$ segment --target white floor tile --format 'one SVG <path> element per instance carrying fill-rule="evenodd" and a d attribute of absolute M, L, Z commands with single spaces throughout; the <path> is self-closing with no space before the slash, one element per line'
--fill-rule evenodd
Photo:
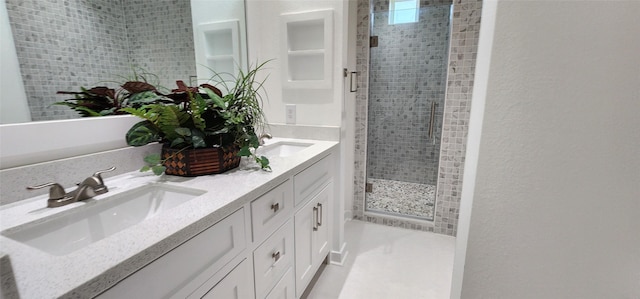
<path fill-rule="evenodd" d="M 359 221 L 350 221 L 345 224 L 345 238 L 349 252 L 344 266 L 328 265 L 312 289 L 308 297 L 312 299 L 364 299 L 409 298 L 444 299 L 449 298 L 455 242 L 454 237 L 375 224 Z"/>

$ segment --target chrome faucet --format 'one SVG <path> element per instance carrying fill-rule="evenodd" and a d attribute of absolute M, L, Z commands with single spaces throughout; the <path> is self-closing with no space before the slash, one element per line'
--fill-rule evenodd
<path fill-rule="evenodd" d="M 265 139 L 271 139 L 274 137 L 269 133 L 264 133 L 259 136 L 259 144 L 260 146 L 264 145 L 265 141 Z"/>
<path fill-rule="evenodd" d="M 60 184 L 51 182 L 39 185 L 26 187 L 30 190 L 38 189 L 51 186 L 49 193 L 49 198 L 47 202 L 47 207 L 58 207 L 91 198 L 97 195 L 107 193 L 108 189 L 101 176 L 102 173 L 109 172 L 115 170 L 115 166 L 111 168 L 95 172 L 94 174 L 81 182 L 76 189 L 70 192 L 66 193 L 64 189 Z"/>

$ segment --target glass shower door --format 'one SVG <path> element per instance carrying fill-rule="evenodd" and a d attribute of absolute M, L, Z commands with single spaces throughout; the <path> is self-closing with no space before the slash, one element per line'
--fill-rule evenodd
<path fill-rule="evenodd" d="M 392 10 L 397 1 L 390 1 L 391 10 L 384 6 L 384 2 L 374 3 L 371 38 L 368 117 L 367 158 L 366 211 L 403 216 L 427 220 L 433 219 L 439 162 L 440 142 L 447 75 L 451 4 L 420 7 L 407 6 L 403 0 L 404 10 L 399 12 Z"/>

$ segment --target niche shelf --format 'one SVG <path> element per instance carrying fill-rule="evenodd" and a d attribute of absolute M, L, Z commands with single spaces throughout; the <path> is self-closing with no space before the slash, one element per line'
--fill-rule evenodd
<path fill-rule="evenodd" d="M 281 15 L 281 45 L 282 51 L 281 58 L 283 73 L 283 89 L 332 89 L 333 43 L 333 10 L 320 10 L 316 11 L 285 14 Z"/>
<path fill-rule="evenodd" d="M 213 76 L 212 70 L 220 74 L 226 73 L 236 75 L 238 74 L 238 66 L 242 65 L 240 50 L 239 28 L 240 28 L 239 20 L 228 20 L 224 21 L 200 24 L 196 27 L 197 32 L 195 41 L 196 67 L 197 75 L 199 79 L 207 79 Z"/>

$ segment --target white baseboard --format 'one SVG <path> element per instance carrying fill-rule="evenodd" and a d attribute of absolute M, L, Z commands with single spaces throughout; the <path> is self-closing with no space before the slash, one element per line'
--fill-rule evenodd
<path fill-rule="evenodd" d="M 346 242 L 342 244 L 340 251 L 331 251 L 329 256 L 329 260 L 330 264 L 335 265 L 342 266 L 346 260 L 346 258 L 348 254 L 347 248 L 347 244 Z"/>

